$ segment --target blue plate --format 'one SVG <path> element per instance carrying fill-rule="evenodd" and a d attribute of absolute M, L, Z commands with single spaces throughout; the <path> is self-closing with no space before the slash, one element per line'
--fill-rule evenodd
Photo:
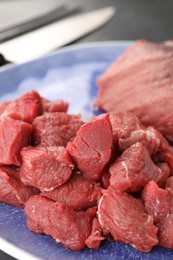
<path fill-rule="evenodd" d="M 99 112 L 93 109 L 92 104 L 97 92 L 96 80 L 99 76 L 109 65 L 113 61 L 129 46 L 130 42 L 106 42 L 104 43 L 96 43 L 81 45 L 77 45 L 73 47 L 67 47 L 49 55 L 22 65 L 12 65 L 5 67 L 0 70 L 0 101 L 14 98 L 18 96 L 22 93 L 30 89 L 36 89 L 41 95 L 51 99 L 57 99 L 61 98 L 70 102 L 70 106 L 69 113 L 81 113 L 83 118 L 86 119 Z M 173 250 L 159 247 L 155 247 L 150 253 L 143 253 L 128 245 L 117 242 L 103 242 L 102 246 L 97 250 L 93 250 L 86 248 L 79 251 L 72 251 L 66 248 L 61 244 L 54 241 L 50 236 L 40 235 L 30 232 L 26 226 L 26 221 L 23 209 L 19 209 L 11 206 L 0 203 L 0 249 L 19 259 L 40 259 L 44 260 L 51 259 L 51 260 L 58 259 L 64 260 L 81 259 L 93 260 L 126 259 L 155 260 L 162 259 L 166 260 L 173 259 Z"/>

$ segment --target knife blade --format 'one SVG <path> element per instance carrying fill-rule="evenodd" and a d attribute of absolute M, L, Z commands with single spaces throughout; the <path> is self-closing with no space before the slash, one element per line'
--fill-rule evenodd
<path fill-rule="evenodd" d="M 80 8 L 80 7 L 67 8 L 66 5 L 61 5 L 46 13 L 39 16 L 21 23 L 16 24 L 13 26 L 8 27 L 4 29 L 0 30 L 0 43 L 1 43 L 16 37 L 38 28 L 42 27 L 53 22 L 61 19 L 71 15 L 77 12 L 79 12 Z"/>
<path fill-rule="evenodd" d="M 38 29 L 15 38 L 0 44 L 0 52 L 4 55 L 6 59 L 11 61 L 15 63 L 22 63 L 36 58 L 48 53 L 57 48 L 61 47 L 70 43 L 95 30 L 103 25 L 111 19 L 115 13 L 115 7 L 108 7 L 82 14 L 67 18 L 61 21 L 55 22 Z"/>

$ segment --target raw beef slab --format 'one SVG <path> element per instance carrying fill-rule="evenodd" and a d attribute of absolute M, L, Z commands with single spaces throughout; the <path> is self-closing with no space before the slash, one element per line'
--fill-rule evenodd
<path fill-rule="evenodd" d="M 173 112 L 172 108 L 173 92 L 172 86 L 173 82 L 172 73 L 173 75 L 173 48 L 167 44 L 150 42 L 146 40 L 138 40 L 123 53 L 100 77 L 97 81 L 99 88 L 98 96 L 94 105 L 109 112 L 115 111 L 118 112 L 130 111 L 136 114 L 144 125 L 149 126 L 153 126 L 166 135 L 169 139 L 173 140 Z"/>

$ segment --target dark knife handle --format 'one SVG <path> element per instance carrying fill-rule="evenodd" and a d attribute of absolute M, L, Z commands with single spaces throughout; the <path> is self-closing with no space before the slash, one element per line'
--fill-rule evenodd
<path fill-rule="evenodd" d="M 47 13 L 36 18 L 20 24 L 13 26 L 15 27 L 6 28 L 5 30 L 1 30 L 0 33 L 0 43 L 11 39 L 26 33 L 41 27 L 53 22 L 59 20 L 79 11 L 80 9 L 80 7 L 67 8 L 65 5 L 61 5 L 53 10 L 54 11 L 47 12 Z"/>
<path fill-rule="evenodd" d="M 6 65 L 7 64 L 12 62 L 7 61 L 1 53 L 0 55 L 0 66 Z"/>

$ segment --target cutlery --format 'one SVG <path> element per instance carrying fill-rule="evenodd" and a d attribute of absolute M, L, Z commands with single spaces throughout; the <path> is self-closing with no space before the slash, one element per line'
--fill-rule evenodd
<path fill-rule="evenodd" d="M 102 26 L 112 18 L 115 13 L 115 8 L 110 6 L 97 10 L 77 15 L 58 21 L 52 23 L 40 28 L 22 35 L 13 39 L 4 42 L 0 44 L 0 53 L 6 57 L 4 58 L 15 63 L 22 63 L 33 59 L 39 57 L 67 44 L 74 41 L 91 32 Z"/>
<path fill-rule="evenodd" d="M 52 10 L 35 18 L 13 26 L 11 26 L 2 30 L 0 30 L 0 43 L 6 41 L 33 30 L 46 25 L 50 23 L 61 19 L 75 13 L 76 11 L 77 13 L 80 9 L 79 7 L 69 8 L 66 7 L 66 5 L 60 5 Z"/>

